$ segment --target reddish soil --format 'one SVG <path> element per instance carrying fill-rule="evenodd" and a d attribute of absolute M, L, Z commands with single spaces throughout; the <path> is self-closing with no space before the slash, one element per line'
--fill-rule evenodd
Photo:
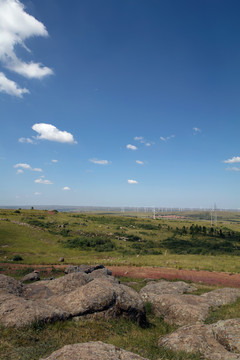
<path fill-rule="evenodd" d="M 147 267 L 119 266 L 107 266 L 112 271 L 113 275 L 126 277 L 139 278 L 164 279 L 168 280 L 179 279 L 184 280 L 188 280 L 195 283 L 199 282 L 210 285 L 220 285 L 232 287 L 240 287 L 240 274 L 227 273 L 223 272 L 195 271 L 197 270 L 180 270 L 168 268 Z M 64 270 L 68 265 L 32 265 L 18 264 L 0 263 L 1 273 L 14 274 L 14 270 L 23 269 L 30 267 L 36 270 L 44 271 L 49 274 L 52 273 L 52 268 Z"/>

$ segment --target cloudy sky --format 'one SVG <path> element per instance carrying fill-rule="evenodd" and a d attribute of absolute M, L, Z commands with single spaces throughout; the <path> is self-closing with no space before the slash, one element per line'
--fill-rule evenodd
<path fill-rule="evenodd" d="M 214 203 L 223 208 L 240 208 L 240 145 L 239 141 L 240 125 L 240 2 L 236 0 L 180 0 L 71 0 L 43 0 L 39 1 L 23 0 L 0 0 L 0 205 L 76 205 L 186 207 L 211 207 Z"/>

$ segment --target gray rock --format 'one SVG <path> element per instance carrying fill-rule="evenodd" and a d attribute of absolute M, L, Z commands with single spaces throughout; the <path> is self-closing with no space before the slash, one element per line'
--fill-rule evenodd
<path fill-rule="evenodd" d="M 64 258 L 62 257 L 60 257 L 58 261 L 60 262 L 64 262 Z"/>
<path fill-rule="evenodd" d="M 40 279 L 40 277 L 38 271 L 34 271 L 24 276 L 21 280 L 22 282 L 29 281 L 39 281 Z"/>
<path fill-rule="evenodd" d="M 62 277 L 52 280 L 41 281 L 37 283 L 30 284 L 25 286 L 24 293 L 24 297 L 28 299 L 38 300 L 42 299 L 46 299 L 54 295 L 63 295 L 75 290 L 93 280 L 91 277 L 83 272 L 77 273 L 71 273 Z"/>
<path fill-rule="evenodd" d="M 239 289 L 231 288 L 223 288 L 221 289 L 217 289 L 201 295 L 202 298 L 207 299 L 210 305 L 214 307 L 219 306 L 230 304 L 234 302 L 239 298 L 240 298 L 240 291 Z"/>
<path fill-rule="evenodd" d="M 116 347 L 113 345 L 102 343 L 104 342 L 98 342 L 91 342 L 71 345 L 67 345 L 51 354 L 50 356 L 41 360 L 57 360 L 55 359 L 62 360 L 148 360 L 135 354 Z"/>
<path fill-rule="evenodd" d="M 207 301 L 199 296 L 193 295 L 177 295 L 168 294 L 164 295 L 155 296 L 155 297 L 152 303 L 154 313 L 158 316 L 163 316 L 165 321 L 171 324 L 179 326 L 201 323 L 205 320 L 208 314 L 210 307 Z"/>
<path fill-rule="evenodd" d="M 0 294 L 4 292 L 11 294 L 13 294 L 17 296 L 21 296 L 23 291 L 23 286 L 20 282 L 9 276 L 8 276 L 1 274 L 0 275 Z"/>
<path fill-rule="evenodd" d="M 158 282 L 156 282 L 150 281 L 146 286 L 141 289 L 139 293 L 143 300 L 146 301 L 150 301 L 154 300 L 154 297 L 159 295 L 168 294 L 181 294 L 194 291 L 198 289 L 197 288 L 193 286 L 182 281 L 172 282 L 162 280 Z"/>
<path fill-rule="evenodd" d="M 80 271 L 87 273 L 87 274 L 92 272 L 93 271 L 99 269 L 101 269 L 106 268 L 102 265 L 92 265 L 94 266 L 88 265 L 83 265 L 85 264 L 77 266 L 72 265 L 68 266 L 65 270 L 66 275 L 67 274 L 75 272 L 82 272 Z"/>
<path fill-rule="evenodd" d="M 240 319 L 229 319 L 231 320 L 220 321 L 215 324 L 209 325 L 201 325 L 185 326 L 170 334 L 160 338 L 158 345 L 176 351 L 185 351 L 189 353 L 196 353 L 200 352 L 206 359 L 215 360 L 240 360 L 240 340 L 239 336 L 240 330 Z"/>
<path fill-rule="evenodd" d="M 24 299 L 18 296 L 12 295 L 13 294 L 2 293 L 0 296 L 0 323 L 5 326 L 12 327 L 21 327 L 25 325 L 29 325 L 35 321 L 44 322 L 53 322 L 57 320 L 63 320 L 67 318 L 66 314 L 61 310 L 52 307 L 46 304 L 39 302 Z"/>

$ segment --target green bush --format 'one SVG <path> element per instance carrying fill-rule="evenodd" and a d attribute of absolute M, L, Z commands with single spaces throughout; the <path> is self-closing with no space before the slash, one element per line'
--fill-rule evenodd
<path fill-rule="evenodd" d="M 21 255 L 15 255 L 12 260 L 15 261 L 22 261 L 23 259 Z"/>

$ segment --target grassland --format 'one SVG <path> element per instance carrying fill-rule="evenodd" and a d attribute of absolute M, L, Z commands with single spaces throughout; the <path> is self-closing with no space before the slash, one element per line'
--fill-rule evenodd
<path fill-rule="evenodd" d="M 211 226 L 210 216 L 209 212 L 197 212 L 181 213 L 183 218 L 170 220 L 166 218 L 155 219 L 148 217 L 144 213 L 128 214 L 124 216 L 120 214 L 65 213 L 34 210 L 2 210 L 0 212 L 0 262 L 10 262 L 18 255 L 23 259 L 20 263 L 31 264 L 58 264 L 59 257 L 64 257 L 66 263 L 102 263 L 106 265 L 158 266 L 172 268 L 217 271 L 240 272 L 240 264 L 239 260 L 240 250 L 240 213 L 219 212 L 217 225 Z"/>
<path fill-rule="evenodd" d="M 32 210 L 2 210 L 0 212 L 0 262 L 11 264 L 15 262 L 30 265 L 29 269 L 17 269 L 13 275 L 19 279 L 27 272 L 31 270 L 31 264 L 44 264 L 59 265 L 59 257 L 64 257 L 66 263 L 72 264 L 89 263 L 99 263 L 110 265 L 159 266 L 183 269 L 199 269 L 217 271 L 240 272 L 240 213 L 227 213 L 222 212 L 218 214 L 218 225 L 211 226 L 211 215 L 206 212 L 193 212 L 181 214 L 183 218 L 170 219 L 166 218 L 153 219 L 142 213 L 117 214 L 89 213 L 66 213 Z M 66 344 L 99 340 L 116 345 L 150 359 L 175 360 L 199 360 L 203 358 L 198 354 L 177 353 L 165 350 L 157 346 L 159 337 L 174 331 L 175 327 L 164 322 L 162 318 L 155 317 L 151 311 L 151 306 L 147 304 L 147 315 L 150 326 L 144 329 L 126 319 L 90 321 L 88 320 L 59 322 L 54 324 L 41 324 L 35 323 L 24 329 L 8 329 L 0 326 L 0 359 L 9 360 L 37 360 L 47 355 Z M 210 313 L 206 323 L 212 323 L 218 320 L 239 317 L 240 307 L 240 300 L 233 305 L 224 306 Z M 126 282 L 138 291 L 145 285 L 145 281 L 135 279 L 121 278 L 121 282 Z M 198 284 L 197 295 L 214 288 Z"/>

